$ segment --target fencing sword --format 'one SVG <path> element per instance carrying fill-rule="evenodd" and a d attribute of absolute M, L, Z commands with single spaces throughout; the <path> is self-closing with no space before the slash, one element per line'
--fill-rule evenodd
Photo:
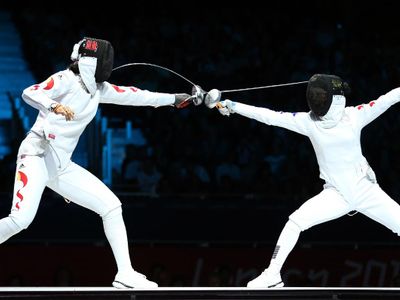
<path fill-rule="evenodd" d="M 213 89 L 206 93 L 201 87 L 190 80 L 186 77 L 173 70 L 163 66 L 157 64 L 142 62 L 137 62 L 135 63 L 130 63 L 124 64 L 113 69 L 113 71 L 132 66 L 146 66 L 161 69 L 165 71 L 169 72 L 179 77 L 193 86 L 195 90 L 191 98 L 197 98 L 204 99 L 205 105 L 210 108 L 215 107 L 220 100 L 221 94 L 226 93 L 230 93 L 246 91 L 255 90 L 266 89 L 280 87 L 290 86 L 304 84 L 309 82 L 307 81 L 301 81 L 288 83 L 268 85 L 252 87 L 233 89 L 221 90 Z"/>

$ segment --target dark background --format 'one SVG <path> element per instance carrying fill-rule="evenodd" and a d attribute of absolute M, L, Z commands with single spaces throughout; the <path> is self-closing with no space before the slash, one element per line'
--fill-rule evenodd
<path fill-rule="evenodd" d="M 369 3 L 354 1 L 259 2 L 251 1 L 236 3 L 214 1 L 210 2 L 132 1 L 128 4 L 116 1 L 104 4 L 94 3 L 91 9 L 82 9 L 77 2 L 69 4 L 13 1 L 1 4 L 0 8 L 10 13 L 21 38 L 24 56 L 37 82 L 45 81 L 52 73 L 67 68 L 73 45 L 85 36 L 107 39 L 113 44 L 115 51 L 115 66 L 131 62 L 147 62 L 162 65 L 180 73 L 205 89 L 231 89 L 308 80 L 315 73 L 336 74 L 349 82 L 353 92 L 347 100 L 349 106 L 369 102 L 399 85 L 399 40 L 398 11 L 400 6 L 397 1 L 384 1 Z M 228 118 L 203 106 L 178 110 L 174 108 L 124 107 L 105 105 L 101 111 L 115 128 L 123 127 L 126 121 L 131 121 L 142 133 L 146 140 L 143 146 L 127 146 L 121 167 L 113 170 L 115 179 L 111 187 L 122 200 L 130 242 L 147 246 L 173 242 L 177 245 L 241 245 L 245 247 L 267 247 L 256 267 L 265 266 L 269 260 L 271 249 L 290 213 L 323 188 L 311 143 L 305 137 L 279 128 L 272 127 L 235 115 Z M 11 239 L 6 244 L 23 246 L 28 243 L 48 247 L 56 243 L 71 247 L 105 241 L 99 217 L 73 204 L 65 204 L 60 197 L 46 190 L 37 217 L 29 229 Z M 362 137 L 363 153 L 376 173 L 380 186 L 396 201 L 400 195 L 398 177 L 400 173 L 399 108 L 395 106 L 365 128 Z M 319 246 L 340 250 L 361 246 L 398 248 L 398 237 L 387 229 L 360 215 L 342 218 L 310 229 L 300 237 L 299 246 L 313 249 Z M 109 81 L 116 84 L 129 85 L 160 92 L 191 92 L 191 85 L 170 73 L 147 67 L 132 67 L 114 72 Z M 226 94 L 232 100 L 282 111 L 307 111 L 304 85 L 290 87 Z M 2 188 L 1 215 L 7 215 L 11 201 L 15 157 L 15 153 L 2 161 Z M 140 186 L 140 180 L 129 178 L 125 170 L 132 159 L 149 172 L 157 172 L 161 177 L 148 191 Z M 206 177 L 198 175 L 199 168 L 206 173 Z"/>

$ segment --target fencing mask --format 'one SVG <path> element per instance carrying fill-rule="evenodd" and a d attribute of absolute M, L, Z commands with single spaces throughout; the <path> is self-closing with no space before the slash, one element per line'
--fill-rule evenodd
<path fill-rule="evenodd" d="M 96 82 L 102 82 L 107 80 L 110 76 L 113 68 L 114 52 L 113 48 L 110 42 L 104 40 L 86 37 L 75 45 L 72 53 L 71 58 L 74 61 L 81 59 L 83 57 L 93 57 L 97 59 L 97 63 L 96 67 L 95 76 Z"/>
<path fill-rule="evenodd" d="M 343 81 L 340 77 L 334 75 L 320 74 L 315 74 L 309 79 L 306 94 L 307 101 L 308 105 L 311 110 L 317 117 L 321 117 L 325 115 L 328 111 L 332 103 L 333 97 L 335 95 L 339 95 L 346 96 L 350 91 L 349 85 Z"/>

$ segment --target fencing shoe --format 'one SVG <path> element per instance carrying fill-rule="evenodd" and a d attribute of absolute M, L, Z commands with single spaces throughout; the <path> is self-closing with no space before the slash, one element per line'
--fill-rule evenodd
<path fill-rule="evenodd" d="M 280 273 L 273 273 L 267 269 L 265 269 L 259 276 L 252 280 L 248 282 L 247 287 L 252 288 L 276 288 L 283 287 L 284 285 L 283 281 L 282 281 Z"/>
<path fill-rule="evenodd" d="M 154 288 L 158 287 L 158 284 L 147 279 L 146 276 L 132 269 L 132 270 L 118 272 L 112 284 L 114 287 L 122 289 L 135 288 Z"/>

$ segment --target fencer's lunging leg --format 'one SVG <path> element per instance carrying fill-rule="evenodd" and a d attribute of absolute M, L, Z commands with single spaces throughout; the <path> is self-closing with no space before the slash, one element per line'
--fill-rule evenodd
<path fill-rule="evenodd" d="M 296 244 L 301 232 L 310 228 L 313 226 L 335 219 L 349 212 L 351 209 L 348 204 L 338 192 L 334 189 L 329 188 L 324 190 L 301 205 L 302 206 L 289 216 L 289 219 L 280 235 L 270 263 L 270 271 L 273 272 L 279 273 L 286 259 Z"/>
<path fill-rule="evenodd" d="M 102 217 L 105 234 L 110 245 L 112 249 L 117 265 L 119 271 L 126 271 L 131 269 L 131 262 L 128 249 L 129 249 L 126 228 L 123 220 L 122 211 L 121 207 L 117 207 L 104 216 Z"/>
<path fill-rule="evenodd" d="M 270 272 L 275 274 L 280 272 L 285 261 L 292 250 L 296 244 L 298 240 L 301 230 L 299 226 L 291 220 L 289 219 L 282 231 L 280 235 L 273 253 L 272 258 L 270 262 L 269 268 Z"/>
<path fill-rule="evenodd" d="M 271 273 L 279 273 L 285 261 L 297 242 L 301 232 L 313 226 L 339 217 L 347 213 L 350 209 L 348 205 L 337 191 L 333 189 L 324 189 L 321 193 L 313 197 L 307 201 L 298 209 L 290 215 L 289 219 L 281 233 L 279 238 L 271 260 L 269 269 Z"/>
<path fill-rule="evenodd" d="M 247 287 L 254 288 L 270 288 L 283 287 L 284 285 L 280 273 L 282 267 L 286 259 L 296 244 L 300 234 L 301 228 L 293 221 L 290 218 L 284 227 L 281 233 L 271 259 L 269 267 L 262 272 L 259 276 L 252 280 L 248 282 Z"/>
<path fill-rule="evenodd" d="M 302 206 L 289 216 L 289 219 L 281 233 L 268 268 L 264 271 L 256 278 L 250 281 L 247 286 L 252 288 L 267 287 L 265 288 L 276 287 L 282 287 L 283 284 L 280 273 L 282 267 L 285 261 L 297 242 L 301 232 L 313 226 L 342 216 L 350 211 L 349 205 L 337 191 L 331 188 L 327 188 L 317 195 L 305 202 Z"/>

